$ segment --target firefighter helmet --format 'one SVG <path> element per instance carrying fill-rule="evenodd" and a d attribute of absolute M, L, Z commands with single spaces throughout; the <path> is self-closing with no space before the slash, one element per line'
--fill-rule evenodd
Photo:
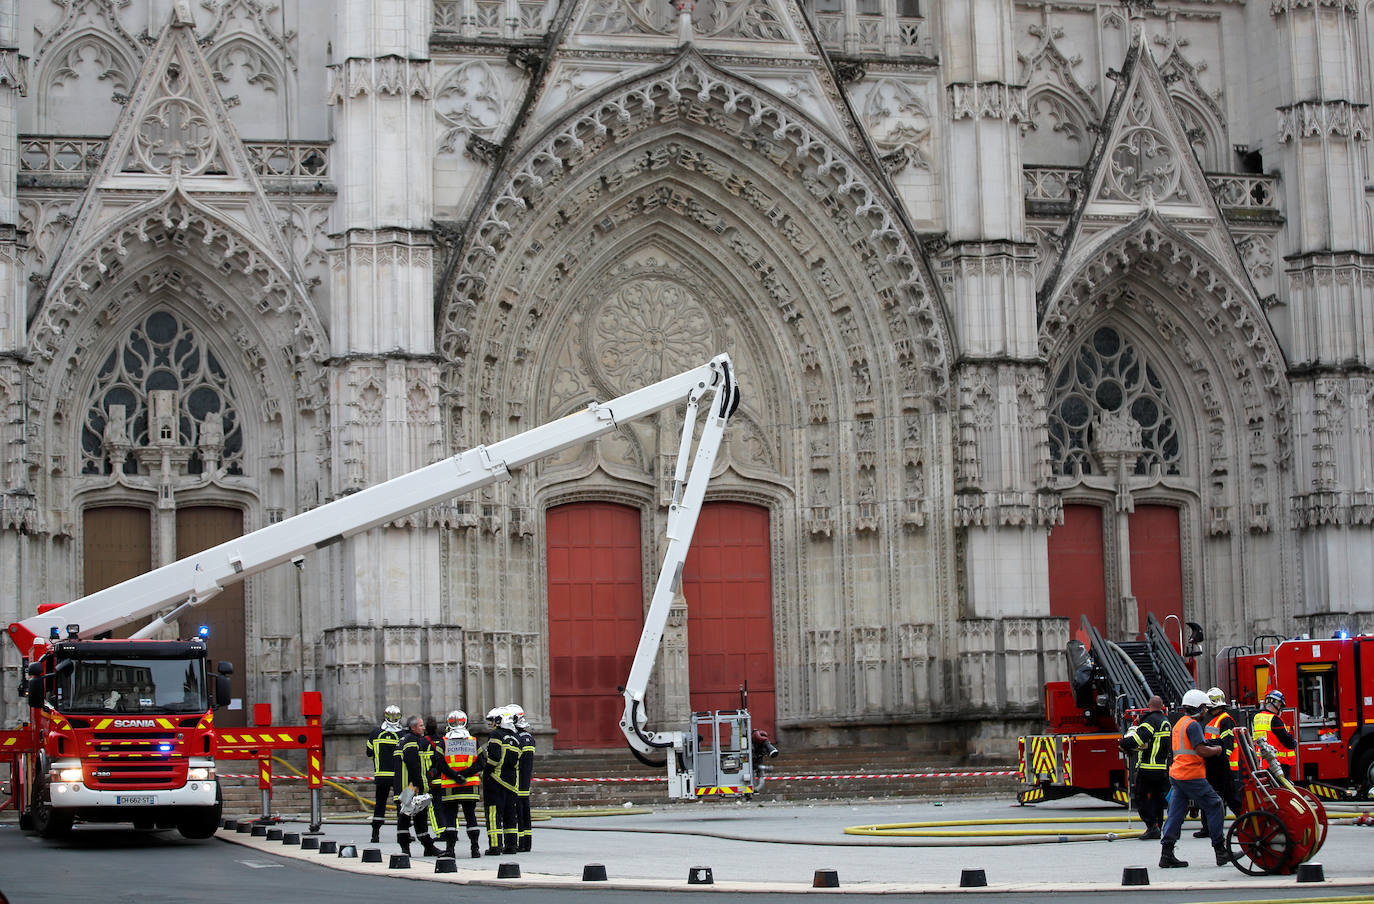
<path fill-rule="evenodd" d="M 1212 687 L 1207 692 L 1208 699 L 1211 706 L 1223 706 L 1226 702 L 1226 697 L 1224 692 L 1218 687 Z"/>
<path fill-rule="evenodd" d="M 390 722 L 398 722 L 401 717 L 401 711 L 399 707 L 395 705 L 387 705 L 384 710 L 384 720 Z"/>
<path fill-rule="evenodd" d="M 1268 691 L 1264 699 L 1264 703 L 1274 702 L 1281 710 L 1286 705 L 1286 701 L 1285 697 L 1281 691 L 1276 689 Z"/>
<path fill-rule="evenodd" d="M 1187 691 L 1182 698 L 1181 704 L 1183 708 L 1194 711 L 1205 708 L 1209 705 L 1209 701 L 1207 693 L 1201 690 L 1195 688 Z"/>
<path fill-rule="evenodd" d="M 503 712 L 502 708 L 492 708 L 486 715 L 486 720 L 492 727 L 501 727 Z"/>
<path fill-rule="evenodd" d="M 468 720 L 466 713 L 460 709 L 449 712 L 446 718 L 447 725 L 450 730 L 457 728 L 466 728 Z"/>

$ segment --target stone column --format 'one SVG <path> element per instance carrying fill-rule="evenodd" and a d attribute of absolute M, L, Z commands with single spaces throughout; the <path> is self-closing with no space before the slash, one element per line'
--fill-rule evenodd
<path fill-rule="evenodd" d="M 1374 449 L 1370 415 L 1374 407 L 1374 381 L 1369 376 L 1374 360 L 1374 256 L 1364 202 L 1370 120 L 1359 49 L 1363 36 L 1359 6 L 1349 0 L 1315 3 L 1302 0 L 1274 0 L 1271 7 L 1281 53 L 1277 140 L 1290 248 L 1286 249 L 1294 446 L 1294 519 L 1301 533 L 1303 586 L 1296 614 L 1374 611 L 1368 589 L 1374 582 L 1374 486 L 1370 478 Z"/>
<path fill-rule="evenodd" d="M 1016 62 L 1012 38 L 1013 4 L 1008 0 L 970 0 L 945 6 L 943 59 L 950 121 L 947 127 L 948 158 L 962 163 L 946 168 L 948 224 L 953 280 L 951 303 L 959 345 L 959 439 L 954 516 L 963 549 L 964 615 L 985 619 L 1048 613 L 1047 527 L 1059 517 L 1057 497 L 1044 491 L 1049 476 L 1045 399 L 1045 366 L 1037 359 L 1033 244 L 1026 243 L 1019 124 L 1027 118 L 1024 87 L 1010 83 Z"/>
<path fill-rule="evenodd" d="M 333 111 L 339 196 L 333 214 L 331 306 L 333 457 L 344 466 L 335 470 L 332 492 L 341 495 L 399 476 L 442 457 L 433 326 L 432 171 L 433 131 L 432 78 L 428 44 L 433 12 L 429 0 L 348 0 L 339 4 L 329 96 Z M 418 513 L 354 538 L 341 558 L 344 618 L 353 623 L 382 626 L 388 647 L 399 636 L 416 653 L 429 648 L 426 639 L 405 629 L 425 630 L 440 621 L 440 557 L 438 531 L 429 513 Z M 389 659 L 377 683 L 384 698 L 418 701 L 418 675 Z M 427 688 L 434 701 L 460 699 L 457 667 L 440 671 L 446 686 Z M 450 646 L 448 637 L 435 641 L 441 649 Z"/>

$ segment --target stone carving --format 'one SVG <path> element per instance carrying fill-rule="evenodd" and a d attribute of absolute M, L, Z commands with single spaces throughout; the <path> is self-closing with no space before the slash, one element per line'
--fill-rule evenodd
<path fill-rule="evenodd" d="M 49 88 L 56 88 L 79 81 L 86 74 L 93 74 L 96 80 L 108 82 L 112 92 L 127 92 L 131 86 L 134 74 L 129 68 L 129 63 L 109 41 L 97 34 L 86 34 L 71 42 L 50 58 L 46 80 Z"/>
<path fill-rule="evenodd" d="M 216 47 L 205 56 L 215 79 L 227 86 L 239 81 L 246 85 L 259 88 L 266 92 L 277 93 L 281 87 L 282 77 L 275 60 L 254 43 L 245 38 L 238 38 Z"/>
<path fill-rule="evenodd" d="M 371 59 L 348 59 L 342 63 L 329 66 L 330 82 L 327 99 L 331 105 L 368 94 L 402 96 L 411 96 L 426 100 L 431 97 L 432 70 L 430 61 L 405 59 L 393 55 Z"/>
<path fill-rule="evenodd" d="M 587 321 L 587 333 L 584 343 L 589 352 L 588 367 L 614 395 L 618 395 L 632 388 L 644 386 L 703 363 L 715 353 L 714 331 L 711 318 L 690 291 L 677 283 L 661 279 L 640 279 L 623 285 L 606 297 Z"/>
<path fill-rule="evenodd" d="M 925 102 L 916 87 L 907 82 L 888 77 L 877 82 L 865 98 L 862 116 L 866 128 L 880 150 L 900 155 L 905 165 L 917 169 L 930 169 L 930 157 L 931 118 Z"/>
<path fill-rule="evenodd" d="M 767 0 L 696 0 L 689 8 L 694 32 L 703 36 L 732 37 L 763 41 L 786 41 L 788 35 L 778 14 Z M 593 0 L 584 15 L 580 30 L 587 33 L 604 34 L 668 34 L 676 31 L 678 14 L 673 4 L 656 3 L 651 0 Z"/>
<path fill-rule="evenodd" d="M 1309 138 L 1330 136 L 1366 141 L 1371 137 L 1368 105 L 1354 104 L 1346 100 L 1304 102 L 1277 108 L 1277 138 L 1282 143 Z"/>
<path fill-rule="evenodd" d="M 1128 102 L 1115 145 L 1110 149 L 1100 195 L 1108 200 L 1145 201 L 1188 200 L 1182 185 L 1183 166 L 1172 143 L 1155 121 L 1153 108 L 1147 95 L 1137 92 Z"/>
<path fill-rule="evenodd" d="M 1041 40 L 1039 46 L 1029 54 L 1017 54 L 1022 65 L 1020 81 L 1026 86 L 1028 115 L 1022 127 L 1027 130 L 1041 130 L 1058 137 L 1057 149 L 1075 161 L 1084 161 L 1092 145 L 1091 126 L 1099 121 L 1100 115 L 1093 94 L 1096 84 L 1082 85 L 1072 70 L 1083 62 L 1080 55 L 1067 56 L 1056 43 L 1065 36 L 1064 30 L 1050 24 L 1051 8 L 1048 4 L 1041 9 L 1041 21 L 1028 26 L 1028 32 Z M 1040 138 L 1034 143 L 1043 147 L 1050 142 Z"/>
<path fill-rule="evenodd" d="M 481 60 L 473 60 L 459 65 L 441 79 L 435 89 L 434 107 L 440 130 L 437 153 L 454 153 L 460 138 L 473 135 L 490 138 L 500 123 L 503 104 L 500 94 L 500 84 L 489 64 Z"/>
<path fill-rule="evenodd" d="M 104 35 L 108 47 L 132 66 L 120 68 L 131 79 L 144 57 L 144 47 L 125 29 L 121 20 L 121 10 L 128 6 L 128 0 L 65 0 L 56 4 L 62 7 L 61 19 L 53 23 L 33 26 L 38 39 L 32 62 L 38 72 L 49 68 L 48 58 L 55 54 L 64 55 L 64 46 L 68 40 L 85 41 L 88 36 Z"/>
<path fill-rule="evenodd" d="M 197 30 L 202 43 L 218 47 L 230 46 L 230 39 L 237 35 L 251 35 L 253 45 L 261 42 L 268 46 L 292 69 L 296 68 L 294 51 L 297 35 L 294 30 L 278 31 L 276 27 L 281 18 L 275 14 L 280 10 L 280 2 L 264 2 L 260 0 L 201 0 L 201 7 L 212 12 L 212 20 Z M 263 60 L 272 60 L 271 52 L 256 51 Z M 213 52 L 209 58 L 216 59 Z"/>
<path fill-rule="evenodd" d="M 162 72 L 156 92 L 159 96 L 147 106 L 134 134 L 131 154 L 125 169 L 163 175 L 178 174 L 195 175 L 206 171 L 218 155 L 218 130 L 212 125 L 210 115 L 191 91 L 190 79 L 179 63 L 173 62 Z"/>
<path fill-rule="evenodd" d="M 951 83 L 948 87 L 951 115 L 952 119 L 978 118 L 1003 119 L 1011 123 L 1025 122 L 1029 117 L 1025 88 L 1018 85 L 1009 85 L 999 82 L 977 82 L 973 83 Z"/>

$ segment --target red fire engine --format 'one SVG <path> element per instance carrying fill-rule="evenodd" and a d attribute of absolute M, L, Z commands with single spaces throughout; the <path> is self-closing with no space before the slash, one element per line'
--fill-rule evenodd
<path fill-rule="evenodd" d="M 1256 707 L 1269 691 L 1278 689 L 1290 707 L 1283 712 L 1283 720 L 1298 742 L 1292 777 L 1323 797 L 1335 797 L 1352 790 L 1364 799 L 1374 795 L 1374 634 L 1316 639 L 1257 638 L 1251 647 L 1227 647 L 1218 654 L 1218 672 L 1223 690 L 1242 708 Z"/>

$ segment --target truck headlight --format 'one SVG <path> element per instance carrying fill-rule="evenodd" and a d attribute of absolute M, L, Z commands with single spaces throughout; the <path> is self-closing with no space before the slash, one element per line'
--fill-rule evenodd
<path fill-rule="evenodd" d="M 79 767 L 62 768 L 58 773 L 58 779 L 63 782 L 72 783 L 76 783 L 83 780 L 82 769 Z"/>
<path fill-rule="evenodd" d="M 213 767 L 193 767 L 188 770 L 187 781 L 206 781 L 214 779 L 215 775 Z"/>

